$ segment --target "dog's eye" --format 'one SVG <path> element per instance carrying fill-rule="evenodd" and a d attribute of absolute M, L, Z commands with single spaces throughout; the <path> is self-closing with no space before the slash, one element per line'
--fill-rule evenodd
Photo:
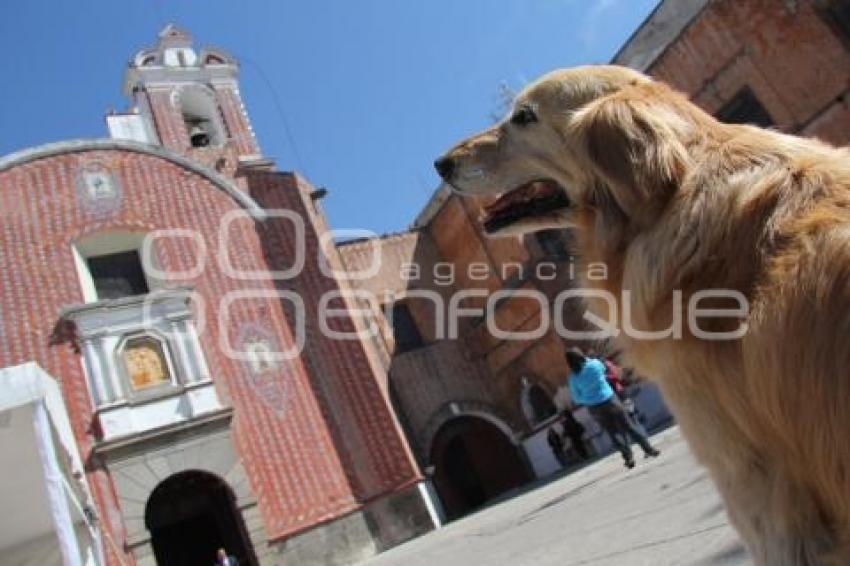
<path fill-rule="evenodd" d="M 532 108 L 527 106 L 524 106 L 517 109 L 511 117 L 510 122 L 515 125 L 524 126 L 536 122 L 538 120 L 536 115 Z"/>

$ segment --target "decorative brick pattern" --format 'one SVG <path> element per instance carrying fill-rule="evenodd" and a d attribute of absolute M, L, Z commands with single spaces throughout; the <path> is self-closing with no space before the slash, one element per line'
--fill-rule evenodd
<path fill-rule="evenodd" d="M 179 110 L 174 104 L 173 99 L 174 90 L 170 88 L 150 88 L 147 93 L 155 128 L 163 145 L 179 153 L 185 152 L 191 146 L 188 133 Z"/>

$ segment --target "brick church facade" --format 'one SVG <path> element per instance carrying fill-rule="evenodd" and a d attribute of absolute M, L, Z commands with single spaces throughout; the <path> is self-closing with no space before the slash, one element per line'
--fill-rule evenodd
<path fill-rule="evenodd" d="M 344 563 L 363 558 L 434 527 L 437 520 L 427 489 L 381 386 L 381 373 L 359 340 L 332 340 L 319 331 L 317 308 L 321 295 L 339 290 L 340 283 L 323 265 L 339 265 L 333 247 L 319 251 L 327 229 L 314 187 L 298 175 L 276 171 L 261 154 L 240 99 L 236 60 L 218 49 L 194 50 L 189 33 L 168 25 L 154 47 L 140 51 L 130 62 L 125 82 L 131 110 L 107 116 L 111 138 L 50 143 L 0 158 L 0 248 L 5 266 L 0 275 L 0 368 L 34 360 L 60 383 L 93 498 L 107 564 L 166 564 L 211 563 L 219 545 L 238 557 L 241 564 Z M 354 328 L 344 301 L 336 297 L 330 304 L 339 313 L 327 324 L 341 333 Z"/>

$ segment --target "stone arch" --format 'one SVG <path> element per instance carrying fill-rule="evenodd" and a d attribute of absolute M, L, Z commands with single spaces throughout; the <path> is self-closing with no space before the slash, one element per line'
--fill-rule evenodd
<path fill-rule="evenodd" d="M 151 66 L 160 64 L 161 60 L 157 51 L 153 49 L 145 49 L 140 51 L 134 56 L 133 63 L 136 66 Z"/>
<path fill-rule="evenodd" d="M 530 481 L 533 477 L 521 447 L 517 444 L 516 437 L 512 437 L 496 424 L 502 422 L 485 413 L 466 412 L 452 417 L 442 423 L 434 435 L 429 451 L 429 469 L 432 481 L 442 503 L 446 519 L 451 520 L 466 515 L 497 497 Z"/>
<path fill-rule="evenodd" d="M 201 50 L 199 58 L 203 63 L 205 65 L 237 65 L 236 60 L 227 52 L 218 48 L 208 46 Z"/>
<path fill-rule="evenodd" d="M 453 418 L 463 415 L 476 416 L 488 421 L 502 432 L 516 445 L 520 445 L 520 438 L 517 432 L 518 428 L 514 426 L 509 417 L 490 404 L 475 400 L 458 400 L 445 403 L 429 417 L 419 436 L 419 445 L 426 451 L 431 446 L 434 436 L 442 425 Z M 426 452 L 424 461 L 428 461 L 428 456 Z"/>
<path fill-rule="evenodd" d="M 118 445 L 103 454 L 106 466 L 111 476 L 126 532 L 126 545 L 134 555 L 137 561 L 154 559 L 151 535 L 145 524 L 145 508 L 152 493 L 166 479 L 185 472 L 202 472 L 220 478 L 233 494 L 235 505 L 248 529 L 248 535 L 255 551 L 259 554 L 264 547 L 267 536 L 262 525 L 257 504 L 242 463 L 230 439 L 229 413 L 200 426 L 146 439 L 139 444 Z"/>
<path fill-rule="evenodd" d="M 235 556 L 240 564 L 257 564 L 243 516 L 237 505 L 234 492 L 221 477 L 204 471 L 190 470 L 177 473 L 160 482 L 150 495 L 145 506 L 145 525 L 151 536 L 151 544 L 157 563 L 161 566 L 176 566 L 188 563 L 212 563 L 215 559 L 217 550 L 222 547 L 231 555 Z"/>

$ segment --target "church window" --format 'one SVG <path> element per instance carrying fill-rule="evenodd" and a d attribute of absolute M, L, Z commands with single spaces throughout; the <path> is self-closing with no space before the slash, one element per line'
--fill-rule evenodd
<path fill-rule="evenodd" d="M 72 250 L 86 303 L 110 299 L 115 299 L 146 294 L 155 288 L 158 280 L 150 275 L 160 269 L 156 256 L 155 246 L 150 248 L 151 256 L 143 259 L 145 233 L 111 230 L 94 234 L 81 239 L 73 245 Z M 153 269 L 150 273 L 146 266 Z"/>
<path fill-rule="evenodd" d="M 393 331 L 397 353 L 409 351 L 423 346 L 424 342 L 413 316 L 408 305 L 401 302 L 397 302 L 392 305 L 391 318 L 391 323 Z"/>
<path fill-rule="evenodd" d="M 522 410 L 527 420 L 532 427 L 552 417 L 557 413 L 557 409 L 552 399 L 543 387 L 525 378 L 522 381 L 521 402 Z"/>
<path fill-rule="evenodd" d="M 138 250 L 132 250 L 95 257 L 88 258 L 87 263 L 99 300 L 112 299 L 149 293 L 149 289 Z"/>
<path fill-rule="evenodd" d="M 529 399 L 536 422 L 541 422 L 552 416 L 556 413 L 556 409 L 552 400 L 543 388 L 535 384 L 528 390 Z"/>
<path fill-rule="evenodd" d="M 751 124 L 763 127 L 768 127 L 774 125 L 774 121 L 768 112 L 748 86 L 745 86 L 730 100 L 719 110 L 716 117 L 723 122 L 735 124 Z"/>

